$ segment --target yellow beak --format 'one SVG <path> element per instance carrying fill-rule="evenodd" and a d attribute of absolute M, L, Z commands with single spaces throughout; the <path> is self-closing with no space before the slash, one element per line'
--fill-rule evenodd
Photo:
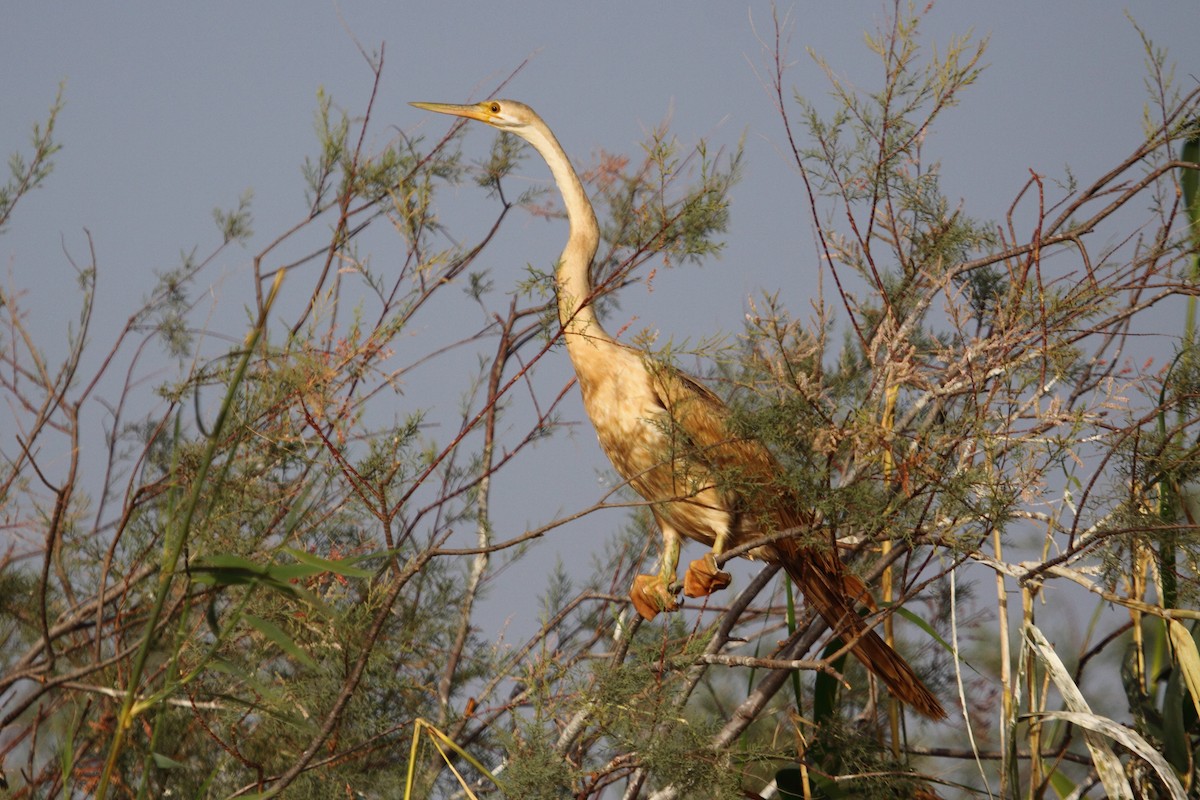
<path fill-rule="evenodd" d="M 413 106 L 425 110 L 491 123 L 495 115 L 491 112 L 489 102 L 465 105 L 423 102 L 409 102 Z"/>

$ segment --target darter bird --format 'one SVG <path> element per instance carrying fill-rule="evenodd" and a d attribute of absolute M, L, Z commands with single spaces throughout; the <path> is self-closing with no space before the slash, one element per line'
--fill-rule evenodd
<path fill-rule="evenodd" d="M 776 532 L 813 527 L 815 519 L 791 494 L 774 485 L 783 468 L 762 442 L 733 432 L 728 407 L 697 380 L 639 350 L 618 342 L 603 329 L 593 308 L 594 291 L 588 274 L 600 240 L 596 216 L 579 178 L 550 128 L 530 107 L 517 101 L 496 99 L 474 104 L 411 103 L 421 109 L 480 121 L 526 140 L 544 158 L 562 195 L 570 231 L 556 270 L 557 306 L 567 350 L 575 369 L 586 411 L 594 426 L 601 446 L 622 478 L 647 501 L 664 539 L 660 574 L 637 576 L 629 596 L 643 618 L 678 609 L 676 575 L 682 536 L 706 544 L 711 551 L 688 566 L 682 588 L 689 597 L 705 596 L 728 585 L 731 577 L 718 569 L 716 558 L 729 548 Z M 748 555 L 781 564 L 808 602 L 843 640 L 852 644 L 852 653 L 902 701 L 930 719 L 943 719 L 947 712 L 907 662 L 860 617 L 855 605 L 869 595 L 860 579 L 848 572 L 835 552 L 786 538 L 755 548 Z"/>

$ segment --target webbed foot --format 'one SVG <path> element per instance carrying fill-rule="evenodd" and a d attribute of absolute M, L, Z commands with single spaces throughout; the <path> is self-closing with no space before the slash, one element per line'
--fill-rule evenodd
<path fill-rule="evenodd" d="M 689 597 L 703 597 L 729 586 L 731 582 L 731 575 L 718 569 L 714 554 L 710 552 L 700 559 L 691 562 L 684 576 L 684 593 Z"/>
<path fill-rule="evenodd" d="M 665 580 L 659 575 L 647 575 L 643 574 L 636 577 L 629 595 L 635 608 L 644 619 L 651 620 L 659 613 L 664 611 L 671 612 L 679 609 L 679 604 L 676 598 L 678 586 L 669 586 Z"/>

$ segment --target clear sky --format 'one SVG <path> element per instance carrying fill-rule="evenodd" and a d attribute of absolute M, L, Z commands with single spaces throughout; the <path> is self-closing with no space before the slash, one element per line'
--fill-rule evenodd
<path fill-rule="evenodd" d="M 795 261 L 812 259 L 811 235 L 780 147 L 781 126 L 755 69 L 765 60 L 754 31 L 771 36 L 770 4 L 721 1 L 686 3 L 474 3 L 314 2 L 73 4 L 50 9 L 39 3 L 10 3 L 0 27 L 0 64 L 5 78 L 0 100 L 0 141 L 6 154 L 26 143 L 29 124 L 43 116 L 60 81 L 66 81 L 67 104 L 57 133 L 64 146 L 52 182 L 22 209 L 0 247 L 4 268 L 55 284 L 65 269 L 61 244 L 78 249 L 82 228 L 92 231 L 113 291 L 145 283 L 149 269 L 176 262 L 179 252 L 209 241 L 212 208 L 231 206 L 246 187 L 255 190 L 256 245 L 294 219 L 302 203 L 299 164 L 315 148 L 312 127 L 316 90 L 323 86 L 342 107 L 357 113 L 367 100 L 371 76 L 353 41 L 372 51 L 386 44 L 386 63 L 374 134 L 381 145 L 393 134 L 388 125 L 439 136 L 446 123 L 405 105 L 411 99 L 474 100 L 527 57 L 532 61 L 506 92 L 537 107 L 578 162 L 600 150 L 634 153 L 644 131 L 668 117 L 680 141 L 730 145 L 747 133 L 746 178 L 736 191 L 727 255 L 712 269 L 673 276 L 688 284 L 705 313 L 684 319 L 687 336 L 734 328 L 743 310 L 736 298 L 767 288 L 792 292 Z M 956 2 L 939 3 L 926 22 L 927 43 L 944 43 L 952 32 L 991 36 L 987 73 L 942 123 L 929 150 L 944 160 L 947 187 L 976 217 L 1000 214 L 1031 169 L 1056 175 L 1067 162 L 1083 177 L 1131 149 L 1140 131 L 1143 47 L 1118 2 Z M 804 48 L 816 48 L 840 71 L 866 85 L 877 85 L 878 68 L 862 42 L 862 31 L 879 25 L 886 5 L 879 2 L 781 4 L 794 21 L 791 80 L 804 95 L 821 96 L 827 85 Z M 1180 77 L 1200 73 L 1194 57 L 1195 2 L 1158 0 L 1130 9 L 1149 34 L 1181 61 Z M 492 134 L 481 129 L 467 142 L 468 154 L 485 155 Z M 546 230 L 547 245 L 530 252 L 555 255 L 555 230 Z M 529 177 L 541 181 L 546 173 L 531 163 Z M 657 307 L 654 318 L 664 327 L 669 321 Z"/>
<path fill-rule="evenodd" d="M 764 2 L 564 2 L 484 3 L 310 2 L 264 0 L 244 3 L 8 3 L 0 19 L 0 144 L 5 155 L 27 146 L 29 126 L 42 118 L 64 80 L 66 101 L 56 135 L 64 146 L 47 186 L 20 205 L 0 246 L 3 280 L 29 290 L 26 302 L 46 331 L 65 330 L 78 308 L 68 253 L 86 260 L 85 228 L 93 235 L 101 269 L 97 339 L 119 327 L 152 285 L 154 271 L 174 267 L 182 252 L 214 242 L 213 207 L 232 207 L 243 190 L 254 189 L 255 239 L 223 261 L 217 274 L 240 294 L 249 290 L 249 257 L 303 214 L 301 163 L 316 150 L 313 122 L 318 86 L 352 114 L 362 110 L 371 89 L 371 74 L 356 46 L 387 51 L 372 140 L 382 147 L 398 130 L 440 137 L 448 121 L 407 106 L 409 100 L 476 101 L 527 57 L 531 61 L 504 93 L 538 108 L 579 164 L 601 150 L 636 154 L 643 134 L 666 118 L 683 144 L 708 138 L 711 150 L 747 139 L 745 180 L 735 188 L 727 251 L 707 267 L 660 274 L 653 293 L 631 286 L 614 329 L 633 315 L 679 339 L 739 330 L 749 296 L 777 289 L 798 313 L 815 284 L 816 256 L 798 182 L 782 155 L 782 126 L 757 71 L 766 61 L 755 32 L 771 38 L 771 6 Z M 986 73 L 943 119 L 926 152 L 943 161 L 944 187 L 975 217 L 1000 217 L 1032 170 L 1061 178 L 1065 164 L 1085 180 L 1134 149 L 1141 134 L 1145 51 L 1120 2 L 953 1 L 939 4 L 924 23 L 929 46 L 968 31 L 991 37 Z M 792 21 L 790 81 L 803 94 L 819 98 L 828 86 L 805 49 L 821 52 L 838 72 L 867 87 L 879 86 L 879 66 L 861 36 L 882 22 L 887 6 L 878 2 L 806 2 L 780 8 Z M 1177 77 L 1190 85 L 1199 73 L 1194 36 L 1200 16 L 1194 0 L 1157 0 L 1128 6 L 1147 33 L 1181 63 Z M 518 224 L 528 238 L 508 243 L 492 266 L 497 285 L 518 280 L 520 264 L 551 265 L 566 234 L 561 225 Z M 541 496 L 519 499 L 526 522 L 540 523 L 597 499 L 594 479 L 573 496 L 556 488 L 570 473 L 546 471 Z M 555 534 L 567 546 L 620 524 L 616 512 L 591 517 Z M 589 477 L 605 465 L 590 433 L 564 446 Z M 468 159 L 485 157 L 493 133 L 478 126 L 463 143 Z M 449 196 L 439 210 L 450 227 L 472 225 Z M 530 158 L 521 170 L 533 182 L 547 179 L 545 167 Z M 567 410 L 581 419 L 577 400 Z"/>

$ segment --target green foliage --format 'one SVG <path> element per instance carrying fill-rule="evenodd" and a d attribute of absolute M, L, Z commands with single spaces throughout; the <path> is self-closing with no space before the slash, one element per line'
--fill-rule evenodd
<path fill-rule="evenodd" d="M 252 236 L 252 216 L 250 210 L 250 206 L 253 195 L 252 189 L 247 189 L 240 195 L 236 210 L 224 211 L 220 209 L 214 209 L 213 214 L 214 219 L 221 232 L 225 243 L 234 242 L 244 242 Z"/>
<path fill-rule="evenodd" d="M 616 668 L 600 668 L 597 672 L 595 704 L 606 711 L 598 718 L 600 728 L 618 752 L 635 751 L 643 769 L 651 776 L 656 784 L 676 786 L 686 797 L 727 797 L 736 793 L 739 782 L 739 771 L 733 768 L 727 755 L 712 750 L 708 745 L 717 723 L 716 719 L 696 717 L 674 703 L 672 688 L 678 689 L 678 676 L 662 676 L 657 648 L 652 641 L 643 641 L 626 664 Z"/>
<path fill-rule="evenodd" d="M 44 123 L 34 123 L 30 138 L 31 155 L 25 156 L 15 151 L 9 158 L 9 180 L 0 187 L 0 234 L 4 231 L 18 202 L 29 192 L 42 186 L 54 169 L 53 156 L 61 150 L 62 145 L 54 140 L 54 130 L 59 115 L 65 104 L 65 84 L 61 84 Z"/>
<path fill-rule="evenodd" d="M 306 158 L 302 171 L 306 184 L 306 200 L 314 217 L 329 205 L 329 195 L 333 190 L 333 179 L 339 166 L 343 164 L 350 150 L 348 140 L 350 121 L 346 114 L 333 115 L 332 100 L 323 89 L 318 89 L 317 100 L 318 107 L 315 116 L 315 126 L 320 152 L 316 157 Z"/>
<path fill-rule="evenodd" d="M 517 720 L 517 731 L 512 734 L 500 734 L 499 740 L 505 751 L 507 759 L 506 767 L 499 777 L 499 784 L 505 796 L 527 798 L 534 800 L 559 800 L 576 796 L 571 788 L 579 781 L 575 771 L 554 749 L 550 732 L 538 725 Z"/>

